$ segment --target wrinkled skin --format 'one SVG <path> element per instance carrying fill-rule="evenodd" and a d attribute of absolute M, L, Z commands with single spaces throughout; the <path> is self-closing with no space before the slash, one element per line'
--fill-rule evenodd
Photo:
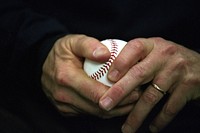
<path fill-rule="evenodd" d="M 129 41 L 111 67 L 108 75 L 109 79 L 116 82 L 101 98 L 99 103 L 101 108 L 105 110 L 111 110 L 118 105 L 120 101 L 126 97 L 135 88 L 145 83 L 150 82 L 157 84 L 159 87 L 170 95 L 167 101 L 164 106 L 160 112 L 155 118 L 150 126 L 150 130 L 153 132 L 157 132 L 163 129 L 177 114 L 188 102 L 199 99 L 200 95 L 200 54 L 173 42 L 159 38 L 140 38 Z M 149 85 L 144 91 L 135 106 L 132 110 L 122 128 L 123 133 L 135 133 L 149 113 L 163 97 L 163 94 L 156 90 L 153 86 Z"/>
<path fill-rule="evenodd" d="M 88 77 L 83 70 L 83 66 L 84 58 L 88 58 L 95 61 L 102 62 L 107 61 L 110 55 L 107 49 L 96 39 L 82 35 L 68 35 L 56 41 L 43 66 L 42 82 L 44 91 L 55 106 L 59 111 L 66 115 L 88 114 L 98 116 L 103 118 L 107 118 L 129 114 L 127 119 L 122 128 L 123 133 L 135 133 L 149 113 L 163 97 L 163 94 L 158 91 L 151 85 L 141 92 L 135 89 L 144 84 L 151 82 L 157 84 L 159 87 L 170 95 L 168 100 L 158 114 L 150 126 L 150 130 L 153 132 L 157 132 L 163 129 L 177 114 L 188 102 L 196 100 L 200 98 L 200 61 L 200 55 L 197 53 L 173 42 L 159 38 L 140 38 L 129 41 L 118 57 L 115 61 L 110 69 L 108 77 L 110 80 L 116 83 L 110 88 Z"/>
<path fill-rule="evenodd" d="M 45 93 L 59 111 L 66 116 L 85 114 L 94 115 L 103 118 L 107 118 L 124 115 L 130 112 L 134 105 L 133 103 L 138 99 L 139 95 L 139 91 L 134 91 L 130 93 L 128 97 L 121 101 L 120 104 L 110 111 L 105 111 L 99 107 L 98 103 L 103 94 L 110 89 L 106 86 L 88 77 L 83 70 L 83 63 L 85 58 L 100 62 L 104 62 L 108 60 L 110 56 L 109 50 L 96 39 L 91 37 L 88 37 L 84 35 L 68 35 L 63 37 L 56 41 L 53 47 L 49 53 L 43 65 L 42 81 L 43 89 Z"/>

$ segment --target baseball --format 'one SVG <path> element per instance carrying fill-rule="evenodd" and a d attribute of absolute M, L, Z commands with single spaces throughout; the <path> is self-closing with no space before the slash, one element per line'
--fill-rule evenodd
<path fill-rule="evenodd" d="M 105 45 L 109 50 L 111 54 L 111 55 L 108 61 L 104 63 L 100 63 L 87 59 L 85 59 L 83 68 L 87 75 L 93 79 L 98 81 L 110 87 L 113 85 L 113 82 L 109 81 L 107 77 L 107 72 L 108 74 L 109 69 L 113 62 L 119 54 L 123 48 L 123 47 L 128 43 L 122 40 L 116 39 L 107 39 L 100 42 Z"/>

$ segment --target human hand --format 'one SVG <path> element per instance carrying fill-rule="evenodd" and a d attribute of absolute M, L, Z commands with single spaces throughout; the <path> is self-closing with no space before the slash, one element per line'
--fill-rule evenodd
<path fill-rule="evenodd" d="M 111 81 L 119 81 L 110 88 L 100 100 L 100 106 L 106 110 L 110 110 L 114 107 L 135 88 L 143 84 L 150 82 L 155 85 L 155 84 L 160 87 L 156 89 L 156 86 L 151 85 L 146 88 L 142 94 L 140 98 L 131 112 L 122 128 L 123 133 L 134 133 L 140 126 L 146 117 L 158 102 L 162 99 L 164 92 L 170 93 L 169 94 L 169 98 L 165 104 L 160 112 L 153 121 L 150 126 L 150 130 L 153 132 L 157 132 L 163 129 L 189 101 L 195 100 L 200 97 L 200 54 L 186 48 L 173 42 L 165 40 L 161 38 L 148 38 L 150 39 L 138 38 L 140 39 L 135 39 L 129 42 L 118 57 L 110 68 L 109 77 Z M 164 91 L 163 92 L 158 90 L 159 88 Z M 107 99 L 109 99 L 109 103 L 108 104 Z"/>
<path fill-rule="evenodd" d="M 98 103 L 100 98 L 109 88 L 101 83 L 89 78 L 83 70 L 83 64 L 84 58 L 88 58 L 92 60 L 102 62 L 107 61 L 110 56 L 109 50 L 96 39 L 82 35 L 68 35 L 56 41 L 53 47 L 45 61 L 43 68 L 42 79 L 43 89 L 45 93 L 53 103 L 59 111 L 66 115 L 90 114 L 105 118 L 110 117 L 118 116 L 126 114 L 130 111 L 134 104 L 127 104 L 132 102 L 135 96 L 133 92 L 128 99 L 122 101 L 120 106 L 109 112 L 107 112 L 98 107 Z M 138 95 L 136 94 L 136 100 Z"/>

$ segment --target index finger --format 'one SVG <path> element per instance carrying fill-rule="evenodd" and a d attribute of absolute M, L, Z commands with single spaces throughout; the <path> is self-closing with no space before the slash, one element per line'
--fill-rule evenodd
<path fill-rule="evenodd" d="M 116 82 L 117 81 L 126 74 L 129 69 L 134 65 L 138 63 L 140 61 L 145 58 L 152 49 L 153 47 L 153 43 L 149 38 L 149 40 L 142 38 L 138 38 L 140 39 L 135 39 L 128 42 L 126 46 L 124 47 L 122 51 L 115 60 L 112 64 L 109 70 L 109 73 L 108 78 L 112 81 Z"/>
<path fill-rule="evenodd" d="M 102 96 L 99 103 L 100 107 L 106 110 L 110 110 L 114 107 L 132 91 L 140 85 L 146 82 L 151 80 L 154 72 L 159 66 L 157 66 L 150 64 L 151 60 L 152 59 L 147 57 L 142 60 L 130 68 L 126 74 L 115 84 Z M 132 61 L 134 61 L 135 57 L 140 51 L 142 55 L 143 53 L 144 55 L 142 56 L 147 56 L 150 52 L 153 47 L 153 41 L 145 39 L 136 39 L 135 41 L 134 39 L 131 45 L 143 45 L 139 47 L 141 48 L 139 49 L 133 49 L 127 48 L 125 47 L 121 53 L 125 53 L 121 55 L 119 55 L 119 58 L 129 58 L 128 62 L 131 64 Z M 120 70 L 124 69 L 122 61 L 119 65 Z M 116 65 L 119 60 L 118 59 L 115 63 Z M 158 65 L 158 63 L 156 63 L 154 64 Z M 135 55 L 134 54 L 135 52 L 137 54 Z"/>

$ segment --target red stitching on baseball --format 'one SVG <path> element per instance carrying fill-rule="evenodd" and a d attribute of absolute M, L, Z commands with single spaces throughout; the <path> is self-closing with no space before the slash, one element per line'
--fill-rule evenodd
<path fill-rule="evenodd" d="M 100 69 L 94 73 L 90 76 L 91 78 L 97 80 L 99 79 L 107 73 L 110 67 L 117 56 L 118 50 L 118 46 L 116 42 L 112 39 L 110 39 L 111 49 L 110 54 L 111 52 L 111 55 L 108 61 L 104 63 L 102 67 L 98 68 Z"/>

